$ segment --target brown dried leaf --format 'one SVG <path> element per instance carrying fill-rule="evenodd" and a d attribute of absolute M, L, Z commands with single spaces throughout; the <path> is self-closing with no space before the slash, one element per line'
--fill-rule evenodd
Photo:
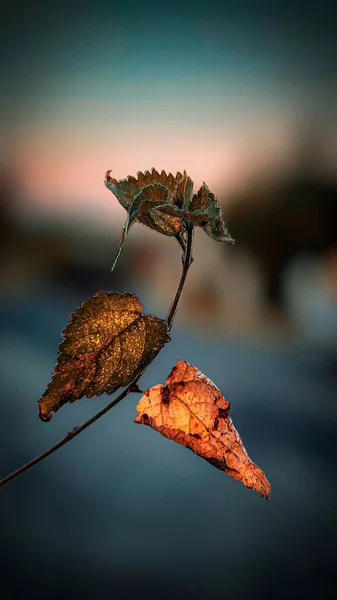
<path fill-rule="evenodd" d="M 165 385 L 155 385 L 144 393 L 137 406 L 137 415 L 134 422 L 146 424 L 150 426 L 166 437 L 190 449 L 213 465 L 248 487 L 254 489 L 263 497 L 270 499 L 270 485 L 263 471 L 251 461 L 235 428 L 229 415 L 230 404 L 224 397 L 214 383 L 193 366 L 179 359 L 168 377 Z"/>
<path fill-rule="evenodd" d="M 159 174 L 153 167 L 152 171 L 138 172 L 137 179 L 129 176 L 125 179 L 117 181 L 110 175 L 111 171 L 106 172 L 104 184 L 117 198 L 120 203 L 128 212 L 128 217 L 122 231 L 121 239 L 117 255 L 113 264 L 113 270 L 122 251 L 128 233 L 133 223 L 137 221 L 162 234 L 176 237 L 181 245 L 181 235 L 185 229 L 183 217 L 179 210 L 175 211 L 173 207 L 179 208 L 188 202 L 193 190 L 193 183 L 186 173 L 177 172 L 176 177 L 163 171 Z"/>
<path fill-rule="evenodd" d="M 189 209 L 192 214 L 191 219 L 193 223 L 193 214 L 195 223 L 201 226 L 207 234 L 210 237 L 219 242 L 225 242 L 230 244 L 234 244 L 234 240 L 230 235 L 223 219 L 222 211 L 214 194 L 209 189 L 207 185 L 204 182 L 197 194 L 194 195 L 190 204 Z M 196 221 L 201 218 L 201 222 Z"/>
<path fill-rule="evenodd" d="M 60 343 L 57 361 L 52 378 L 39 402 L 39 417 L 45 421 L 50 420 L 52 412 L 56 412 L 65 403 L 72 402 L 85 396 L 90 397 L 104 393 L 111 394 L 120 387 L 128 385 L 155 357 L 166 342 L 170 341 L 165 323 L 156 317 L 142 313 L 142 307 L 137 296 L 130 293 L 122 293 L 101 291 L 86 301 L 71 314 L 69 322 L 62 333 L 64 340 Z"/>
<path fill-rule="evenodd" d="M 118 260 L 123 248 L 128 234 L 133 224 L 138 221 L 154 230 L 165 235 L 171 236 L 175 236 L 179 235 L 183 228 L 182 217 L 161 213 L 158 209 L 158 205 L 165 207 L 169 205 L 170 198 L 168 189 L 162 183 L 158 183 L 149 184 L 142 188 L 129 205 L 128 210 L 128 216 L 123 228 L 119 248 L 112 268 L 112 272 Z"/>
<path fill-rule="evenodd" d="M 160 175 L 153 167 L 151 172 L 138 173 L 137 178 L 129 176 L 125 179 L 118 181 L 110 175 L 111 171 L 106 172 L 104 183 L 114 194 L 129 214 L 123 229 L 118 253 L 113 265 L 113 270 L 120 255 L 128 233 L 133 223 L 137 221 L 162 234 L 175 237 L 183 248 L 182 240 L 186 231 L 186 223 L 200 226 L 213 240 L 234 244 L 234 240 L 230 235 L 224 222 L 221 209 L 215 196 L 210 191 L 204 182 L 197 194 L 193 194 L 193 182 L 186 172 L 177 172 L 175 178 L 171 173 L 167 174 L 163 170 Z"/>
<path fill-rule="evenodd" d="M 158 183 L 162 184 L 167 189 L 170 200 L 180 206 L 185 202 L 185 188 L 186 194 L 191 193 L 190 189 L 191 185 L 193 190 L 193 183 L 186 173 L 177 172 L 175 178 L 171 173 L 167 174 L 164 170 L 159 174 L 153 167 L 150 174 L 150 171 L 138 172 L 137 179 L 131 176 L 121 180 L 117 180 L 111 176 L 111 170 L 106 171 L 104 182 L 106 187 L 115 195 L 122 206 L 127 209 L 138 194 L 142 191 L 145 186 Z"/>

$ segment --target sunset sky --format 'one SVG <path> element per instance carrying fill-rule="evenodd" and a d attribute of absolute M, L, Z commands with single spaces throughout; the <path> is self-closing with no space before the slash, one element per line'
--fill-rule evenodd
<path fill-rule="evenodd" d="M 320 132 L 322 146 L 333 149 L 334 98 L 336 94 L 334 69 L 336 48 L 333 10 L 308 2 L 305 11 L 289 2 L 244 4 L 220 2 L 157 3 L 119 2 L 86 2 L 54 5 L 33 3 L 20 10 L 8 8 L 2 36 L 3 88 L 1 116 L 3 168 L 16 166 L 18 192 L 23 203 L 41 212 L 68 211 L 76 214 L 84 211 L 103 219 L 111 212 L 112 197 L 102 184 L 105 171 L 111 168 L 116 179 L 153 167 L 173 171 L 186 169 L 198 186 L 204 179 L 216 193 L 227 193 L 245 183 L 251 175 L 289 164 L 301 129 L 312 122 Z M 332 156 L 326 156 L 327 169 Z"/>

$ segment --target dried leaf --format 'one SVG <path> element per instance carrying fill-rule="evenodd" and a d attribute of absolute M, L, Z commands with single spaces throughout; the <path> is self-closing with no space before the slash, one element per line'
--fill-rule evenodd
<path fill-rule="evenodd" d="M 207 234 L 217 241 L 234 244 L 234 240 L 229 234 L 223 219 L 221 210 L 217 200 L 204 183 L 197 194 L 193 194 L 193 182 L 186 172 L 177 172 L 175 178 L 171 173 L 167 174 L 163 170 L 160 175 L 153 167 L 152 172 L 138 173 L 137 178 L 129 176 L 125 179 L 118 181 L 110 175 L 111 171 L 107 171 L 105 178 L 105 186 L 112 191 L 122 205 L 128 212 L 128 217 L 123 229 L 118 253 L 113 265 L 113 269 L 120 255 L 129 230 L 133 223 L 137 221 L 162 234 L 176 237 L 180 244 L 188 223 L 202 227 Z"/>
<path fill-rule="evenodd" d="M 56 412 L 65 403 L 72 402 L 85 396 L 90 397 L 104 393 L 111 394 L 120 387 L 128 385 L 140 371 L 150 364 L 166 342 L 170 341 L 165 323 L 156 317 L 142 313 L 142 307 L 137 296 L 129 293 L 105 292 L 101 291 L 86 301 L 71 314 L 69 322 L 62 333 L 64 340 L 60 343 L 57 361 L 52 378 L 39 402 L 39 415 L 42 420 L 50 420 L 52 412 Z"/>
<path fill-rule="evenodd" d="M 207 235 L 217 241 L 231 244 L 235 243 L 233 238 L 230 235 L 224 222 L 221 209 L 216 198 L 204 182 L 197 194 L 194 195 L 190 204 L 189 209 L 195 219 L 201 216 L 204 218 L 203 222 L 197 223 L 203 228 Z M 191 218 L 193 223 L 193 216 Z"/>
<path fill-rule="evenodd" d="M 176 203 L 177 207 L 185 203 L 185 193 L 189 194 L 193 187 L 193 183 L 184 171 L 183 175 L 178 172 L 175 178 L 170 172 L 168 176 L 164 170 L 159 174 L 153 167 L 151 174 L 148 170 L 144 173 L 138 172 L 137 179 L 129 176 L 125 179 L 118 181 L 111 177 L 109 170 L 105 176 L 105 184 L 114 194 L 123 207 L 128 211 L 128 218 L 123 228 L 119 248 L 112 269 L 113 270 L 121 253 L 129 230 L 136 220 L 154 230 L 165 235 L 176 237 L 181 245 L 181 235 L 185 228 L 181 214 L 168 209 Z"/>
<path fill-rule="evenodd" d="M 254 489 L 263 497 L 269 500 L 270 492 L 270 485 L 263 472 L 249 458 L 238 433 L 235 428 L 229 415 L 230 404 L 224 397 L 214 383 L 193 366 L 179 359 L 168 377 L 165 385 L 155 385 L 144 393 L 137 406 L 137 415 L 134 422 L 149 425 L 163 435 L 190 449 L 213 465 L 248 487 Z"/>
<path fill-rule="evenodd" d="M 109 169 L 106 173 L 104 182 L 107 188 L 113 192 L 122 206 L 127 209 L 136 196 L 145 186 L 150 184 L 161 183 L 168 191 L 171 201 L 176 202 L 178 206 L 182 206 L 185 200 L 184 192 L 189 190 L 191 185 L 193 190 L 193 183 L 186 173 L 177 172 L 176 177 L 169 173 L 168 176 L 164 170 L 159 174 L 153 167 L 150 174 L 150 171 L 138 172 L 137 179 L 131 176 L 121 180 L 117 180 L 110 175 L 111 171 Z"/>
<path fill-rule="evenodd" d="M 157 206 L 165 208 L 170 203 L 169 189 L 162 184 L 158 183 L 149 184 L 142 188 L 129 205 L 128 210 L 128 216 L 125 224 L 123 228 L 119 248 L 112 269 L 113 270 L 121 253 L 129 231 L 136 220 L 156 231 L 165 235 L 172 236 L 178 235 L 183 229 L 182 217 L 161 213 Z"/>

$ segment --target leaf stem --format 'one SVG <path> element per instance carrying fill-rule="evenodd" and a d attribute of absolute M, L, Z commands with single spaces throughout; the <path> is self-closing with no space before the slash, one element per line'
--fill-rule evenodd
<path fill-rule="evenodd" d="M 147 367 L 146 366 L 123 391 L 113 400 L 100 411 L 81 425 L 68 432 L 63 438 L 54 445 L 40 454 L 5 477 L 0 482 L 0 487 L 17 477 L 58 450 L 60 448 L 69 442 L 108 412 L 130 393 L 140 391 L 137 385 L 138 381 L 145 371 Z M 192 261 L 193 232 L 194 228 L 190 225 L 186 225 L 187 233 L 187 238 L 186 249 L 183 256 L 183 268 L 177 290 L 165 321 L 169 331 L 171 329 L 179 302 L 183 291 L 188 271 Z"/>
<path fill-rule="evenodd" d="M 176 293 L 171 305 L 167 316 L 165 322 L 169 331 L 171 329 L 176 312 L 181 298 L 189 268 L 193 260 L 192 256 L 192 252 L 194 232 L 194 226 L 186 222 L 187 238 L 186 248 L 183 257 L 183 267 L 180 279 Z"/>

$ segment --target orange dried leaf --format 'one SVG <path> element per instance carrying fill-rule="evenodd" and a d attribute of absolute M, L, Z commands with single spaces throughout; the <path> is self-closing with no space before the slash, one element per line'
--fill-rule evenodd
<path fill-rule="evenodd" d="M 73 312 L 67 325 L 62 334 L 64 341 L 60 343 L 57 361 L 52 378 L 39 402 L 39 417 L 45 421 L 50 420 L 52 412 L 56 412 L 65 403 L 72 402 L 85 396 L 90 397 L 104 393 L 111 394 L 120 387 L 128 385 L 144 367 L 150 364 L 166 342 L 170 341 L 165 323 L 156 317 L 142 313 L 142 307 L 137 296 L 129 293 L 105 292 L 100 291 Z"/>
<path fill-rule="evenodd" d="M 249 488 L 253 488 L 263 497 L 269 500 L 270 492 L 270 485 L 263 471 L 251 461 L 235 428 L 229 414 L 230 404 L 224 397 L 214 383 L 193 366 L 179 359 L 168 377 L 165 385 L 155 385 L 144 393 L 137 406 L 137 415 L 134 422 L 146 424 L 150 426 L 166 437 L 190 449 L 216 467 L 223 471 Z"/>

